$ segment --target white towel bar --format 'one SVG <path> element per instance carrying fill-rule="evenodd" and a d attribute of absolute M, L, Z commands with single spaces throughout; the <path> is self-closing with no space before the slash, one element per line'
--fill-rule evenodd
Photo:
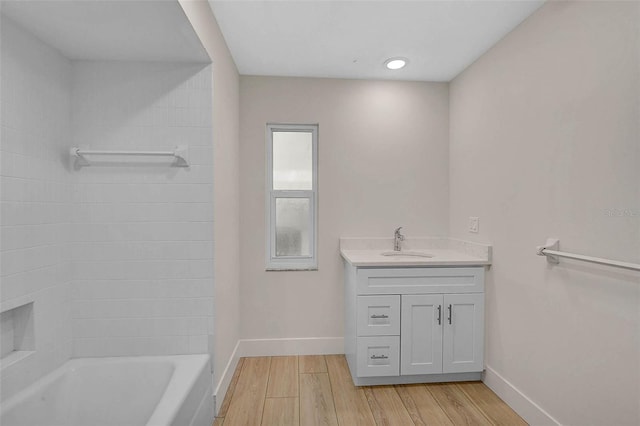
<path fill-rule="evenodd" d="M 178 146 L 172 151 L 116 151 L 94 150 L 87 150 L 77 147 L 73 147 L 69 150 L 71 156 L 84 161 L 84 165 L 91 165 L 85 156 L 95 155 L 118 156 L 168 156 L 175 157 L 177 161 L 174 165 L 180 167 L 189 167 L 188 158 L 188 146 Z"/>
<path fill-rule="evenodd" d="M 559 239 L 548 238 L 545 246 L 537 246 L 537 255 L 542 256 L 546 256 L 549 263 L 559 263 L 559 259 L 560 257 L 583 261 L 593 263 L 617 267 L 631 270 L 640 271 L 640 264 L 624 262 L 601 258 L 559 251 Z"/>

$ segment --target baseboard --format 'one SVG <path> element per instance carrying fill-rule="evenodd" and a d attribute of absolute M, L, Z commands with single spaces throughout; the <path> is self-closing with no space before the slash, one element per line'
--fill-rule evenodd
<path fill-rule="evenodd" d="M 213 397 L 214 403 L 214 414 L 216 417 L 221 407 L 238 363 L 240 357 L 239 353 L 240 341 L 238 341 L 229 359 L 218 384 L 216 385 Z"/>
<path fill-rule="evenodd" d="M 243 357 L 266 356 L 305 355 L 344 354 L 344 337 L 321 337 L 319 338 L 290 338 L 268 339 L 243 339 L 239 341 L 239 356 Z"/>
<path fill-rule="evenodd" d="M 533 426 L 542 425 L 562 425 L 543 409 L 519 390 L 512 384 L 490 367 L 486 365 L 483 381 L 486 385 L 515 411 L 528 423 Z"/>

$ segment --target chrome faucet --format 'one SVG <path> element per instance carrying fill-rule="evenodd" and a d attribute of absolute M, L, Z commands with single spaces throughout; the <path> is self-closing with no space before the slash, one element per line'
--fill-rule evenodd
<path fill-rule="evenodd" d="M 400 233 L 401 228 L 403 227 L 398 227 L 394 232 L 394 251 L 401 251 L 401 242 L 405 240 L 405 236 Z"/>

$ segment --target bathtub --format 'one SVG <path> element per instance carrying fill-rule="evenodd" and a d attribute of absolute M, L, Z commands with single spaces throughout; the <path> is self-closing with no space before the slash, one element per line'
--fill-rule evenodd
<path fill-rule="evenodd" d="M 137 425 L 160 426 L 210 426 L 214 420 L 209 355 L 181 355 L 179 356 L 91 358 L 72 359 L 31 386 L 3 402 L 0 408 L 0 425 L 5 426 L 130 426 Z"/>

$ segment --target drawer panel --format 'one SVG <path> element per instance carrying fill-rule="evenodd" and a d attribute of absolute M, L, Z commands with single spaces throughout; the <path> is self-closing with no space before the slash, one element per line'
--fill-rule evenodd
<path fill-rule="evenodd" d="M 381 296 L 357 296 L 357 336 L 365 336 L 400 335 L 400 295 L 383 295 Z"/>
<path fill-rule="evenodd" d="M 357 268 L 357 294 L 400 294 L 455 293 L 478 293 L 484 291 L 484 267 L 421 268 Z"/>
<path fill-rule="evenodd" d="M 357 377 L 363 377 L 390 376 L 399 376 L 399 336 L 377 336 L 375 337 L 357 337 Z"/>

